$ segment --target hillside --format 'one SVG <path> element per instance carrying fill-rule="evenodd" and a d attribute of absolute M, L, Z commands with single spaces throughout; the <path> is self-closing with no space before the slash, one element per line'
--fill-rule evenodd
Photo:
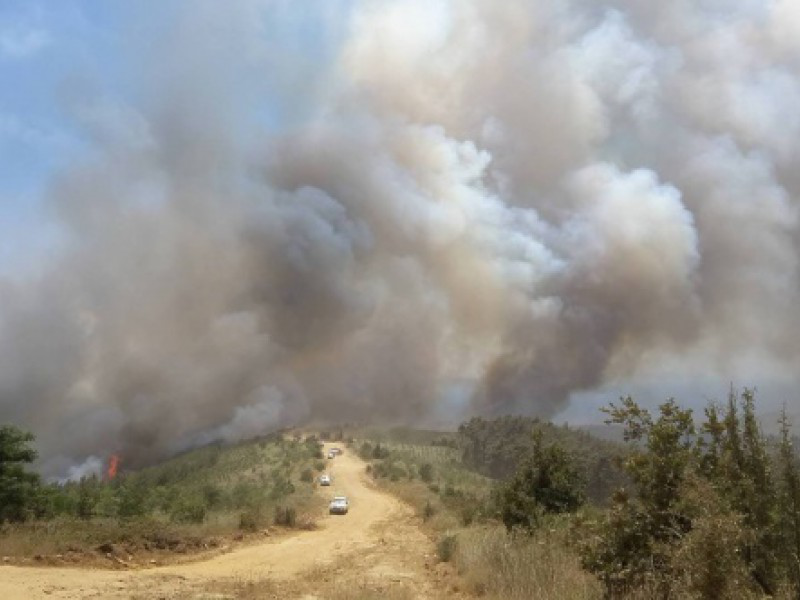
<path fill-rule="evenodd" d="M 114 564 L 172 560 L 177 555 L 204 551 L 228 544 L 276 523 L 293 526 L 310 526 L 322 503 L 313 494 L 315 473 L 326 467 L 318 444 L 314 439 L 302 441 L 274 435 L 229 446 L 216 444 L 189 451 L 160 464 L 139 471 L 121 472 L 112 480 L 94 476 L 63 484 L 52 484 L 42 488 L 30 518 L 21 523 L 3 525 L 0 537 L 0 555 L 12 562 L 26 561 L 37 555 L 42 560 L 57 563 L 83 563 Z"/>
<path fill-rule="evenodd" d="M 323 598 L 327 600 L 407 600 L 423 598 L 463 598 L 449 565 L 436 561 L 434 544 L 420 531 L 418 520 L 408 506 L 376 488 L 366 476 L 365 465 L 354 452 L 345 451 L 344 455 L 326 461 L 326 470 L 334 480 L 333 491 L 319 489 L 318 499 L 333 493 L 346 495 L 350 500 L 350 512 L 345 515 L 321 515 L 314 528 L 289 535 L 256 536 L 247 543 L 185 563 L 139 569 L 111 570 L 103 569 L 0 566 L 0 593 L 8 600 L 55 597 L 70 600 L 89 597 L 143 600 L 153 598 L 187 599 L 210 598 L 254 600 L 296 598 Z"/>

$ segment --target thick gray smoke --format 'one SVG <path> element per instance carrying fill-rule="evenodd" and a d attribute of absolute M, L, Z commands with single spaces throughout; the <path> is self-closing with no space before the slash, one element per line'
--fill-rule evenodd
<path fill-rule="evenodd" d="M 126 104 L 70 81 L 64 98 L 94 145 L 91 153 L 53 182 L 49 201 L 64 234 L 49 268 L 31 279 L 0 282 L 0 417 L 36 431 L 49 473 L 61 473 L 90 457 L 118 451 L 130 465 L 216 438 L 234 440 L 302 421 L 425 422 L 454 407 L 448 390 L 460 381 L 472 389 L 459 414 L 517 412 L 551 416 L 563 409 L 573 393 L 680 364 L 690 372 L 734 377 L 744 367 L 793 380 L 800 348 L 798 262 L 800 187 L 800 6 L 790 0 L 660 2 L 572 0 L 364 0 L 342 13 L 336 2 L 320 22 L 337 47 L 330 66 L 308 69 L 321 42 L 303 38 L 276 51 L 276 23 L 302 21 L 297 2 L 186 2 L 166 31 L 131 26 L 140 39 L 136 101 Z"/>

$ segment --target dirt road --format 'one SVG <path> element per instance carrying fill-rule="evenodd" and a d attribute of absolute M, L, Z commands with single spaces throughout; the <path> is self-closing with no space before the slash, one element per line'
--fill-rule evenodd
<path fill-rule="evenodd" d="M 421 532 L 409 507 L 371 485 L 365 473 L 365 464 L 351 452 L 328 461 L 334 484 L 321 493 L 349 496 L 351 509 L 347 515 L 327 516 L 320 521 L 318 529 L 294 534 L 239 549 L 205 560 L 185 564 L 130 571 L 110 571 L 95 569 L 0 566 L 0 598 L 7 600 L 43 598 L 75 599 L 80 598 L 261 598 L 372 598 L 386 592 L 401 593 L 402 598 L 439 598 L 452 596 L 447 575 L 436 571 L 432 542 Z"/>

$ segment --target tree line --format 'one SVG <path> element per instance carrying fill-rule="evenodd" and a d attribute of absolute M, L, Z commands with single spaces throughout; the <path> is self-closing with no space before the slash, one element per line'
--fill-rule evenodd
<path fill-rule="evenodd" d="M 784 409 L 777 438 L 767 438 L 758 424 L 754 391 L 746 390 L 740 395 L 732 391 L 725 405 L 709 404 L 700 420 L 673 400 L 663 403 L 653 415 L 628 396 L 606 408 L 607 423 L 622 426 L 628 449 L 616 459 L 626 481 L 613 492 L 606 510 L 585 506 L 587 474 L 583 460 L 552 435 L 548 443 L 538 423 L 528 429 L 529 442 L 522 444 L 508 430 L 525 431 L 522 420 L 472 421 L 461 428 L 464 460 L 487 469 L 510 469 L 507 461 L 516 453 L 517 466 L 497 490 L 495 511 L 510 533 L 535 532 L 550 514 L 577 513 L 572 523 L 583 566 L 601 580 L 609 598 L 629 597 L 721 599 L 725 598 L 800 597 L 800 473 L 789 422 Z"/>
<path fill-rule="evenodd" d="M 230 465 L 219 465 L 224 449 L 217 443 L 194 451 L 152 468 L 122 474 L 109 482 L 93 474 L 76 481 L 45 483 L 29 466 L 38 456 L 33 446 L 34 436 L 13 426 L 0 426 L 0 523 L 50 519 L 61 516 L 74 517 L 87 520 L 94 518 L 133 519 L 155 514 L 164 515 L 176 523 L 202 523 L 210 511 L 248 511 L 282 500 L 295 491 L 291 472 L 301 461 L 311 461 L 320 457 L 319 443 L 313 438 L 303 442 L 283 440 L 280 436 L 259 441 L 260 450 L 273 452 L 275 464 L 270 471 L 260 473 L 258 477 L 232 477 L 229 485 L 223 485 Z M 251 469 L 260 463 L 255 446 L 247 454 L 242 447 L 242 463 L 237 469 Z"/>

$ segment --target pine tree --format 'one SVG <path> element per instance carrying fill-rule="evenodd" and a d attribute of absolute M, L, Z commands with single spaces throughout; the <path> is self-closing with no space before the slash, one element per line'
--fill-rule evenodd
<path fill-rule="evenodd" d="M 0 522 L 6 521 L 20 521 L 26 519 L 35 508 L 40 485 L 39 477 L 35 473 L 27 472 L 25 466 L 36 459 L 37 453 L 29 444 L 34 441 L 34 436 L 30 433 L 22 431 L 12 426 L 1 426 L 0 431 Z"/>
<path fill-rule="evenodd" d="M 771 466 L 766 447 L 766 441 L 760 430 L 755 413 L 754 392 L 746 388 L 742 395 L 743 443 L 746 502 L 741 511 L 745 514 L 745 524 L 755 532 L 756 540 L 752 547 L 748 549 L 753 569 L 753 575 L 766 594 L 773 594 L 775 589 L 777 553 L 776 500 L 777 496 L 771 473 Z"/>
<path fill-rule="evenodd" d="M 533 451 L 520 467 L 517 472 L 500 490 L 498 496 L 498 506 L 501 517 L 507 529 L 521 528 L 530 532 L 536 529 L 540 524 L 542 516 L 549 513 L 555 514 L 575 511 L 584 502 L 583 481 L 573 459 L 560 446 L 553 444 L 545 446 L 540 431 L 534 432 Z"/>
<path fill-rule="evenodd" d="M 791 425 L 784 404 L 779 422 L 780 426 L 780 436 L 779 457 L 781 473 L 780 506 L 780 530 L 782 534 L 781 546 L 783 550 L 783 560 L 786 572 L 794 589 L 796 596 L 800 595 L 800 475 L 791 435 Z"/>

